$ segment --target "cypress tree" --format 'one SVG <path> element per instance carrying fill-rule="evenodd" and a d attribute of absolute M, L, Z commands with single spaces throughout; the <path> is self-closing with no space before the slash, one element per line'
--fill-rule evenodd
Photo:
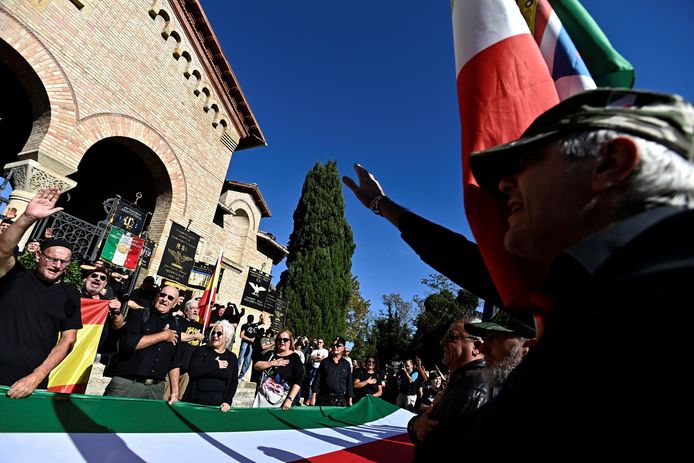
<path fill-rule="evenodd" d="M 344 215 L 344 201 L 340 179 L 336 163 L 330 160 L 325 166 L 318 162 L 306 175 L 300 200 L 293 214 L 294 226 L 288 245 L 287 269 L 282 273 L 278 286 L 288 304 L 287 324 L 296 335 L 305 335 L 311 337 L 323 337 L 327 344 L 338 335 L 344 336 L 346 313 L 352 290 L 351 259 L 355 248 L 352 231 Z"/>

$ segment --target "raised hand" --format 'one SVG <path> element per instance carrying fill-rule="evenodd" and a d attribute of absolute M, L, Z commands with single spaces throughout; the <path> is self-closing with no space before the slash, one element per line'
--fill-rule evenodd
<path fill-rule="evenodd" d="M 24 214 L 29 218 L 35 221 L 42 219 L 51 215 L 58 211 L 62 211 L 63 207 L 54 207 L 60 195 L 60 191 L 56 188 L 46 189 L 40 190 L 32 200 L 28 204 Z"/>
<path fill-rule="evenodd" d="M 370 208 L 371 203 L 376 196 L 386 196 L 380 184 L 371 173 L 359 164 L 354 164 L 354 168 L 359 184 L 357 185 L 353 179 L 347 176 L 343 176 L 342 179 L 343 183 L 352 190 L 355 195 L 365 207 Z"/>

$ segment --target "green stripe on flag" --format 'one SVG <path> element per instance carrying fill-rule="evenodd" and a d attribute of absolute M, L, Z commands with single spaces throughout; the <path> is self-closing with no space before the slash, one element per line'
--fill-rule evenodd
<path fill-rule="evenodd" d="M 617 87 L 630 88 L 634 86 L 635 75 L 633 66 L 613 48 L 607 37 L 578 0 L 549 0 L 550 4 L 556 13 L 578 50 L 598 87 Z"/>
<path fill-rule="evenodd" d="M 22 400 L 10 399 L 5 395 L 9 387 L 0 386 L 0 433 L 168 433 L 257 431 L 262 430 L 283 430 L 354 426 L 378 420 L 396 412 L 399 408 L 382 400 L 370 397 L 361 400 L 353 407 L 297 407 L 285 412 L 280 409 L 232 409 L 226 413 L 221 413 L 217 407 L 203 406 L 179 402 L 170 407 L 165 401 L 93 396 L 77 394 L 57 394 L 38 390 Z"/>
<path fill-rule="evenodd" d="M 111 227 L 111 229 L 108 236 L 102 252 L 102 257 L 108 261 L 112 261 L 118 245 L 122 237 L 125 232 L 117 227 Z"/>

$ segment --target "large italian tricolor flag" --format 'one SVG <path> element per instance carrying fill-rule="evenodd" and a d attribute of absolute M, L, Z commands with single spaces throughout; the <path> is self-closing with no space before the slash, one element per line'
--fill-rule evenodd
<path fill-rule="evenodd" d="M 0 387 L 0 462 L 132 462 L 261 462 L 404 462 L 413 460 L 413 449 L 406 435 L 406 425 L 413 414 L 381 400 L 368 397 L 352 407 L 296 407 L 286 412 L 279 409 L 235 409 L 223 414 L 215 407 L 199 406 L 180 402 L 170 406 L 164 401 L 59 394 L 37 391 L 26 399 L 14 400 L 6 397 L 7 387 Z"/>

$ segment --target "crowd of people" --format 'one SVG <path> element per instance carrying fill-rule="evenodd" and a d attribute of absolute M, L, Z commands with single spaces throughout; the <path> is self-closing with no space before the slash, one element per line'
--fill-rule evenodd
<path fill-rule="evenodd" d="M 694 146 L 694 107 L 679 96 L 626 89 L 602 89 L 576 94 L 543 113 L 517 141 L 470 155 L 470 165 L 479 187 L 505 201 L 509 218 L 502 243 L 507 251 L 523 259 L 544 265 L 548 274 L 535 299 L 545 301 L 541 307 L 504 306 L 476 244 L 411 212 L 387 196 L 371 172 L 356 164 L 358 183 L 346 176 L 343 180 L 365 206 L 394 224 L 423 260 L 466 289 L 502 307 L 491 320 L 483 321 L 454 316 L 440 342 L 447 375 L 425 369 L 417 358 L 379 372 L 374 358 L 350 359 L 346 341 L 339 336 L 326 347 L 322 339 L 294 338 L 292 331 L 267 332 L 250 314 L 242 326 L 239 358 L 229 351 L 243 313 L 218 306 L 208 337 L 203 340 L 194 301 L 182 301 L 174 286 L 157 287 L 147 278 L 125 304 L 104 292 L 112 272 L 96 264 L 85 278 L 82 297 L 113 299 L 102 347 L 116 340 L 117 354 L 113 357 L 106 395 L 188 401 L 229 409 L 240 378 L 251 368 L 258 373 L 258 406 L 290 408 L 297 405 L 348 406 L 367 395 L 394 399 L 399 406 L 416 412 L 407 427 L 419 461 L 443 460 L 464 450 L 465 457 L 516 456 L 523 449 L 572 453 L 573 458 L 594 456 L 598 450 L 611 456 L 637 445 L 640 452 L 656 451 L 662 457 L 682 445 L 670 414 L 681 406 L 679 394 L 654 394 L 649 367 L 672 373 L 688 363 L 687 325 L 673 311 L 686 311 L 693 272 Z M 81 324 L 79 292 L 60 280 L 71 259 L 71 247 L 65 240 L 50 238 L 37 245 L 34 271 L 24 268 L 15 257 L 19 240 L 34 222 L 56 212 L 57 190 L 42 190 L 0 235 L 0 384 L 8 386 L 7 397 L 22 398 L 45 386 L 49 372 L 70 352 Z M 668 352 L 664 354 L 654 341 L 657 316 L 667 325 Z"/>

